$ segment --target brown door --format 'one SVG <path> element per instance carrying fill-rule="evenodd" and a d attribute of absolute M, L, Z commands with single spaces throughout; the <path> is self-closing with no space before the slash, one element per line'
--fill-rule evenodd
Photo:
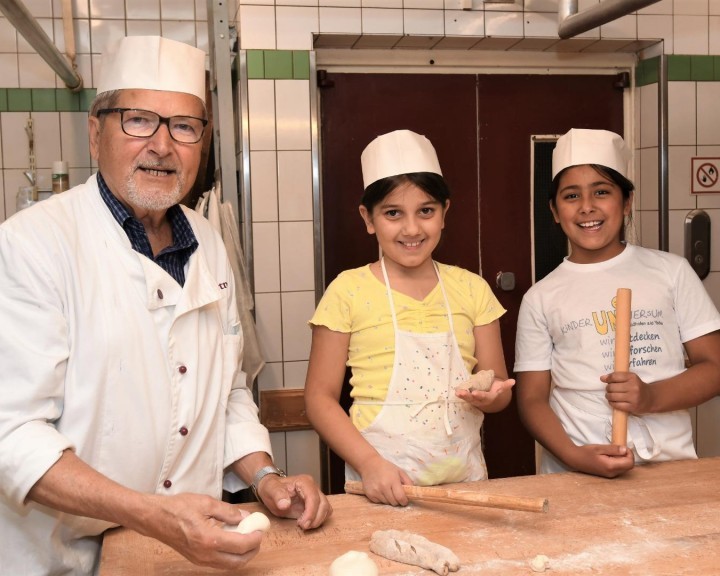
<path fill-rule="evenodd" d="M 513 272 L 517 283 L 514 290 L 494 292 L 508 312 L 501 320 L 507 368 L 512 372 L 517 314 L 523 293 L 531 286 L 530 161 L 532 135 L 560 134 L 573 127 L 603 128 L 622 133 L 622 91 L 615 89 L 615 76 L 465 75 L 321 73 L 321 136 L 323 227 L 326 286 L 344 269 L 361 266 L 377 258 L 378 250 L 375 239 L 367 234 L 357 209 L 363 188 L 359 154 L 376 135 L 404 127 L 427 136 L 436 148 L 442 170 L 453 194 L 442 243 L 434 256 L 440 261 L 478 272 L 495 289 L 497 272 Z M 490 478 L 534 474 L 534 443 L 521 424 L 514 404 L 499 414 L 488 415 L 484 427 L 484 447 Z M 342 492 L 343 476 L 342 462 L 329 451 L 324 489 L 334 492 Z M 348 406 L 347 385 L 342 400 Z"/>

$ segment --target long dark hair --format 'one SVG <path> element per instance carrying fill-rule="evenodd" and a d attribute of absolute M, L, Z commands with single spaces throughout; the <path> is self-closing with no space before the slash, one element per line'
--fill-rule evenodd
<path fill-rule="evenodd" d="M 387 177 L 379 180 L 369 185 L 365 190 L 361 199 L 361 205 L 367 209 L 368 213 L 372 213 L 374 207 L 384 199 L 387 195 L 400 186 L 407 183 L 413 184 L 428 194 L 445 207 L 450 197 L 450 191 L 443 177 L 439 174 L 428 172 L 416 172 Z"/>

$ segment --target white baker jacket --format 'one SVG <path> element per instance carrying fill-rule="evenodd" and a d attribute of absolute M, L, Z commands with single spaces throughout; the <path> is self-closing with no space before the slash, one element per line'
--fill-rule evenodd
<path fill-rule="evenodd" d="M 64 514 L 25 500 L 29 490 L 67 448 L 72 448 L 83 461 L 118 483 L 143 492 L 163 494 L 191 492 L 220 497 L 224 476 L 226 489 L 234 491 L 245 486 L 235 475 L 224 473 L 226 466 L 256 450 L 271 453 L 268 431 L 261 425 L 241 368 L 242 337 L 235 302 L 233 278 L 222 240 L 205 219 L 183 207 L 200 245 L 186 265 L 186 282 L 183 288 L 158 265 L 133 250 L 126 235 L 101 199 L 94 175 L 86 183 L 17 214 L 0 226 L 0 459 L 0 574 L 90 574 L 97 565 L 100 535 L 110 524 Z"/>

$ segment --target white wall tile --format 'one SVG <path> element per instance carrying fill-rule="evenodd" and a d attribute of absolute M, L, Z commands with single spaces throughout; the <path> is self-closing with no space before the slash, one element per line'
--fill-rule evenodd
<path fill-rule="evenodd" d="M 33 17 L 37 18 L 53 18 L 52 4 L 52 0 L 23 0 L 23 4 Z"/>
<path fill-rule="evenodd" d="M 158 20 L 128 20 L 126 25 L 127 29 L 127 36 L 161 35 L 161 22 Z"/>
<path fill-rule="evenodd" d="M 720 102 L 720 82 L 697 82 L 697 145 L 720 145 L 720 109 L 718 105 Z"/>
<path fill-rule="evenodd" d="M 196 39 L 195 34 L 196 30 L 194 21 L 167 21 L 163 20 L 161 23 L 161 32 L 163 37 L 169 38 L 175 40 L 194 46 L 196 45 Z"/>
<path fill-rule="evenodd" d="M 557 14 L 558 8 L 557 2 L 554 0 L 525 0 L 524 8 L 526 12 L 547 12 Z M 583 6 L 578 8 L 582 10 Z"/>
<path fill-rule="evenodd" d="M 74 19 L 73 24 L 73 29 L 76 54 L 89 54 L 91 51 L 89 20 L 85 19 Z M 58 50 L 62 53 L 66 53 L 65 36 L 63 22 L 61 19 L 54 19 L 54 42 Z"/>
<path fill-rule="evenodd" d="M 658 192 L 659 188 L 658 163 L 658 147 L 643 148 L 639 153 L 640 159 L 640 179 L 642 187 L 640 192 L 639 205 L 642 210 L 658 210 Z"/>
<path fill-rule="evenodd" d="M 302 80 L 277 80 L 275 84 L 276 98 L 277 146 L 279 150 L 310 150 L 311 146 L 309 87 L 308 81 Z"/>
<path fill-rule="evenodd" d="M 280 244 L 281 288 L 283 292 L 308 290 L 314 290 L 313 224 L 312 220 L 301 222 L 281 222 L 279 226 L 280 232 Z"/>
<path fill-rule="evenodd" d="M 696 146 L 669 146 L 668 159 L 669 164 L 668 167 L 669 176 L 668 180 L 669 204 L 669 209 L 684 209 L 691 210 L 696 207 L 696 201 L 695 196 L 691 194 L 692 189 L 691 172 L 691 160 L 695 155 Z"/>
<path fill-rule="evenodd" d="M 71 4 L 73 16 L 75 18 L 89 18 L 89 0 L 72 0 Z M 53 15 L 57 18 L 62 17 L 63 11 L 62 4 L 62 0 L 53 0 Z"/>
<path fill-rule="evenodd" d="M 649 39 L 663 39 L 664 43 L 664 52 L 667 54 L 673 54 L 673 20 L 672 16 L 660 15 L 654 13 L 651 15 L 638 15 L 637 19 L 638 25 L 638 38 Z"/>
<path fill-rule="evenodd" d="M 195 0 L 160 0 L 160 6 L 161 18 L 164 20 L 195 20 Z"/>
<path fill-rule="evenodd" d="M 256 323 L 258 337 L 266 362 L 273 362 L 282 361 L 282 335 L 283 331 L 281 310 L 279 293 L 259 293 L 255 295 Z"/>
<path fill-rule="evenodd" d="M 361 0 L 363 9 L 370 8 L 403 8 L 403 0 Z M 364 10 L 363 12 L 363 17 L 365 17 Z"/>
<path fill-rule="evenodd" d="M 637 38 L 637 16 L 634 14 L 630 14 L 612 21 L 602 26 L 601 27 L 601 38 L 610 38 L 633 39 Z"/>
<path fill-rule="evenodd" d="M 90 0 L 90 17 L 94 19 L 102 18 L 105 19 L 110 18 L 125 19 L 125 7 L 124 2 L 116 0 Z"/>
<path fill-rule="evenodd" d="M 416 35 L 436 35 L 441 36 L 444 32 L 444 16 L 442 11 L 438 10 L 419 10 L 415 9 L 411 10 L 406 9 L 404 12 L 404 30 L 405 34 Z"/>
<path fill-rule="evenodd" d="M 29 154 L 28 145 L 28 141 L 25 130 L 30 113 L 25 112 L 3 112 L 0 116 L 0 124 L 2 131 L 3 167 L 6 169 L 12 168 L 19 169 L 26 169 L 29 167 L 28 158 Z"/>
<path fill-rule="evenodd" d="M 52 168 L 52 162 L 61 158 L 60 133 L 60 128 L 59 113 L 55 112 L 33 112 L 32 114 L 35 139 L 35 145 L 36 163 L 39 168 Z"/>
<path fill-rule="evenodd" d="M 253 223 L 253 256 L 255 289 L 257 293 L 266 292 L 279 292 L 281 287 L 280 280 L 280 260 L 279 229 L 277 223 Z"/>
<path fill-rule="evenodd" d="M 0 224 L 6 219 L 5 198 L 5 194 L 4 179 L 2 176 L 2 171 L 0 171 Z"/>
<path fill-rule="evenodd" d="M 696 141 L 696 82 L 668 82 L 668 139 L 670 145 L 694 145 Z"/>
<path fill-rule="evenodd" d="M 279 219 L 285 221 L 312 220 L 313 216 L 312 179 L 312 160 L 310 151 L 280 151 L 277 156 L 278 168 L 278 185 Z"/>
<path fill-rule="evenodd" d="M 360 34 L 362 30 L 362 16 L 360 8 L 321 7 L 319 10 L 319 29 L 321 33 L 335 33 Z"/>
<path fill-rule="evenodd" d="M 685 209 L 681 209 L 679 210 L 670 210 L 669 213 L 668 246 L 669 252 L 680 256 L 684 256 L 684 226 L 685 218 L 689 210 Z"/>
<path fill-rule="evenodd" d="M 283 362 L 267 362 L 258 376 L 257 381 L 258 390 L 262 391 L 269 390 L 278 390 L 284 387 Z"/>
<path fill-rule="evenodd" d="M 287 461 L 287 454 L 286 437 L 290 434 L 283 432 L 274 432 L 270 434 L 270 439 L 273 461 L 275 465 L 292 475 L 294 473 L 288 470 Z"/>
<path fill-rule="evenodd" d="M 2 78 L 2 86 L 6 88 L 15 88 L 19 87 L 19 79 L 18 54 L 0 54 L 0 78 Z"/>
<path fill-rule="evenodd" d="M 11 24 L 6 18 L 0 18 L 0 53 L 13 53 L 17 52 L 17 33 L 13 24 Z"/>
<path fill-rule="evenodd" d="M 720 55 L 720 16 L 710 16 L 709 21 L 708 51 L 710 55 Z"/>
<path fill-rule="evenodd" d="M 276 45 L 275 10 L 274 6 L 248 6 L 242 5 L 239 10 L 240 47 L 243 49 L 275 49 Z"/>
<path fill-rule="evenodd" d="M 289 7 L 277 6 L 276 11 L 277 48 L 287 50 L 310 50 L 313 46 L 313 34 L 319 32 L 319 9 L 315 7 Z"/>
<path fill-rule="evenodd" d="M 254 222 L 273 221 L 278 221 L 278 182 L 276 152 L 272 151 L 254 151 L 250 153 L 251 177 L 252 211 L 252 218 Z"/>
<path fill-rule="evenodd" d="M 331 7 L 329 6 L 338 7 L 350 8 L 357 7 L 361 7 L 362 3 L 361 0 L 319 0 L 318 4 L 321 7 Z"/>
<path fill-rule="evenodd" d="M 88 128 L 88 116 L 86 112 L 59 112 L 60 122 L 61 150 L 61 156 L 56 159 L 61 159 L 68 162 L 69 167 L 86 167 L 90 166 L 90 158 Z"/>
<path fill-rule="evenodd" d="M 148 20 L 153 19 L 158 20 L 160 17 L 160 0 L 125 0 L 127 17 L 128 20 L 136 19 L 143 20 Z"/>
<path fill-rule="evenodd" d="M 658 89 L 657 83 L 644 86 L 639 89 L 642 114 L 640 124 L 640 146 L 644 148 L 658 145 Z"/>
<path fill-rule="evenodd" d="M 283 358 L 286 361 L 308 360 L 311 341 L 311 334 L 307 327 L 307 322 L 315 311 L 315 299 L 314 290 L 305 292 L 287 292 L 282 294 Z"/>
<path fill-rule="evenodd" d="M 275 83 L 271 80 L 248 80 L 249 133 L 251 150 L 275 150 L 276 141 L 275 98 Z"/>
<path fill-rule="evenodd" d="M 208 13 L 207 8 L 207 2 L 204 0 L 195 0 L 195 15 L 196 20 L 201 21 L 207 21 L 207 17 Z M 234 12 L 229 12 L 230 15 Z"/>
<path fill-rule="evenodd" d="M 320 459 L 321 454 L 319 436 L 314 430 L 306 430 L 286 434 L 287 452 L 287 470 L 288 474 L 309 474 L 319 486 L 321 482 L 320 473 L 321 468 Z"/>
<path fill-rule="evenodd" d="M 641 234 L 641 245 L 648 248 L 658 249 L 659 245 L 659 231 L 658 212 L 656 211 L 644 210 L 638 213 L 635 218 L 639 215 Z"/>
<path fill-rule="evenodd" d="M 406 11 L 414 9 L 418 9 L 437 10 L 444 8 L 444 0 L 404 0 L 403 6 Z"/>
<path fill-rule="evenodd" d="M 526 11 L 524 21 L 524 37 L 539 37 L 554 38 L 558 36 L 558 29 L 557 14 L 547 13 L 548 12 L 528 13 Z"/>
<path fill-rule="evenodd" d="M 102 54 L 106 51 L 107 46 L 126 36 L 125 20 L 92 19 L 90 22 L 90 28 L 92 48 L 92 53 L 97 54 Z M 93 65 L 94 71 L 94 75 L 97 77 L 95 70 L 100 70 Z"/>
<path fill-rule="evenodd" d="M 675 15 L 673 19 L 674 25 L 674 41 L 673 54 L 684 54 L 701 55 L 708 54 L 709 46 L 709 21 L 707 16 L 679 16 Z"/>
<path fill-rule="evenodd" d="M 523 12 L 523 4 L 524 0 L 515 0 L 511 1 L 499 3 L 485 4 L 483 9 L 487 12 L 496 11 L 512 11 Z"/>
<path fill-rule="evenodd" d="M 680 15 L 709 15 L 709 5 L 708 0 L 681 0 L 674 2 L 673 11 L 675 16 Z"/>
<path fill-rule="evenodd" d="M 522 37 L 524 24 L 523 19 L 523 14 L 518 12 L 497 11 L 499 12 L 486 12 L 485 17 L 485 30 L 487 36 L 499 36 Z"/>
<path fill-rule="evenodd" d="M 709 14 L 712 15 L 720 15 L 720 0 L 709 0 Z"/>
<path fill-rule="evenodd" d="M 445 10 L 445 32 L 446 36 L 485 36 L 485 28 L 484 13 L 477 11 L 451 10 Z"/>
<path fill-rule="evenodd" d="M 19 54 L 18 57 L 19 64 L 20 88 L 56 88 L 56 74 L 50 66 L 46 63 L 42 57 L 37 54 Z"/>
<path fill-rule="evenodd" d="M 295 362 L 284 362 L 284 380 L 286 388 L 295 389 L 304 389 L 308 365 L 308 361 L 297 361 Z M 307 330 L 310 330 L 309 325 Z"/>
<path fill-rule="evenodd" d="M 368 34 L 403 34 L 403 11 L 398 9 L 363 8 L 362 13 L 362 19 L 363 33 Z"/>

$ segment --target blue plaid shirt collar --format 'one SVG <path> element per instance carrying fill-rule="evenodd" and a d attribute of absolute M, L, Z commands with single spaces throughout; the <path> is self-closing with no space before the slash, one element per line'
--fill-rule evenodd
<path fill-rule="evenodd" d="M 100 195 L 115 219 L 120 224 L 130 240 L 132 248 L 139 253 L 154 261 L 183 286 L 185 279 L 184 269 L 191 255 L 199 245 L 188 220 L 179 205 L 175 205 L 168 209 L 166 215 L 171 226 L 173 237 L 173 244 L 165 249 L 156 256 L 153 255 L 149 239 L 141 222 L 131 214 L 127 208 L 113 195 L 99 171 L 97 177 Z"/>

